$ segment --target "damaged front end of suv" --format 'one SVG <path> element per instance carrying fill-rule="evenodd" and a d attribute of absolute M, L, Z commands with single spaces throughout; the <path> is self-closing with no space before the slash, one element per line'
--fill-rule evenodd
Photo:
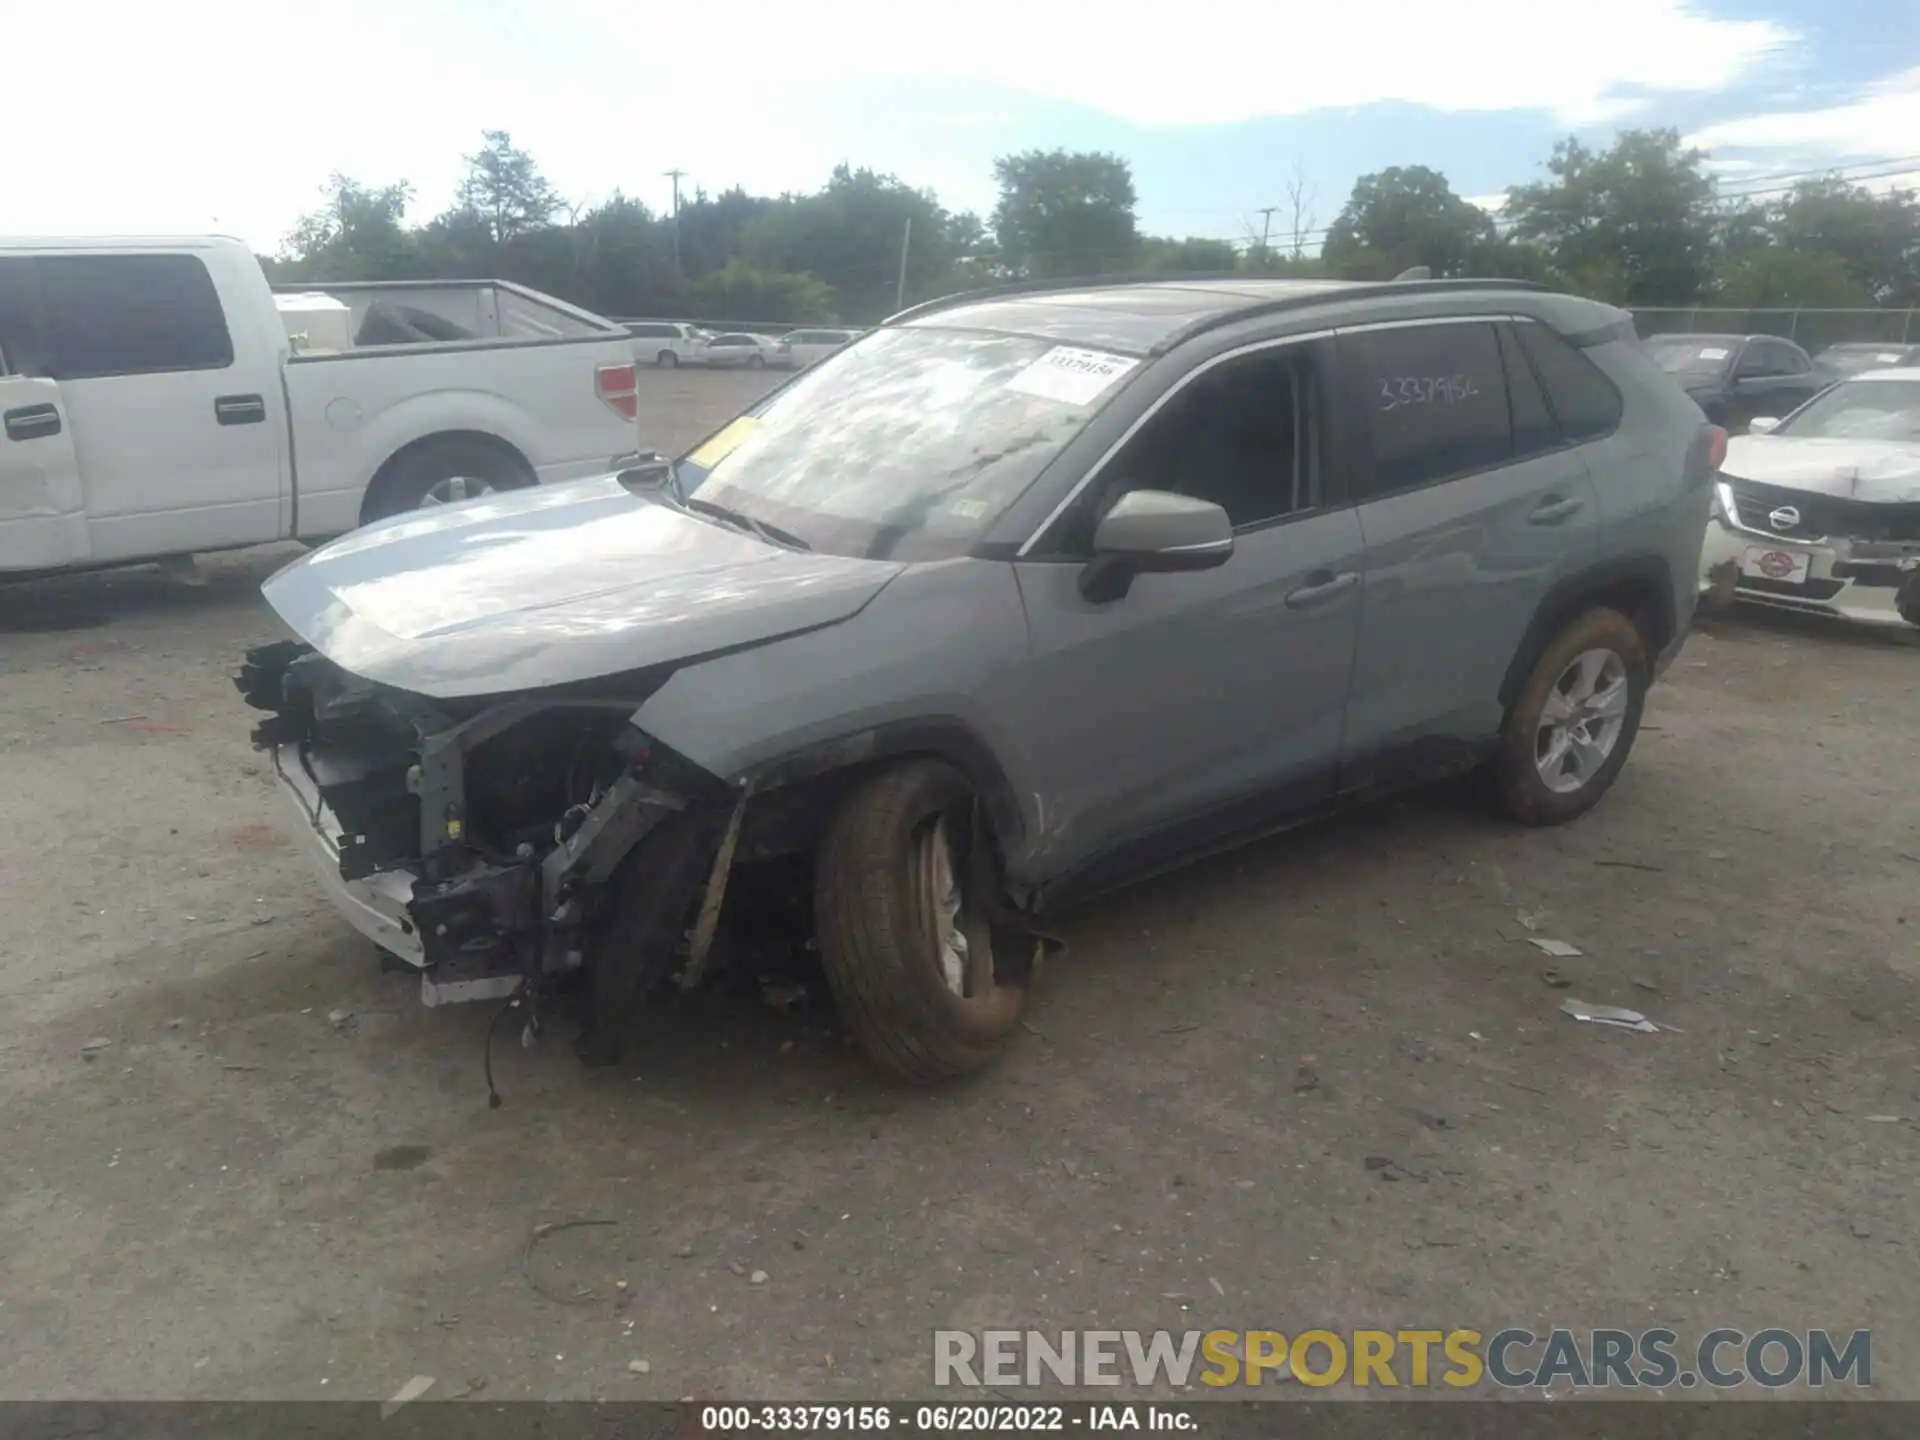
<path fill-rule="evenodd" d="M 605 943 L 616 876 L 647 839 L 666 829 L 685 858 L 648 879 L 655 886 L 678 877 L 680 896 L 660 896 L 663 925 L 711 879 L 715 911 L 724 879 L 702 869 L 731 818 L 735 831 L 746 798 L 648 738 L 631 724 L 634 713 L 665 675 L 644 673 L 504 698 L 431 699 L 349 673 L 304 642 L 284 641 L 252 649 L 236 682 L 248 704 L 271 713 L 252 733 L 316 841 L 307 845 L 340 912 L 394 964 L 418 971 L 426 1005 L 533 995 L 586 968 L 594 945 Z M 629 944 L 654 955 L 656 973 L 678 961 L 687 984 L 697 978 L 713 938 L 711 922 L 691 935 L 626 935 Z M 616 1014 L 589 1036 L 603 1053 L 617 1046 Z M 629 972 L 624 989 L 637 991 L 670 976 Z"/>
<path fill-rule="evenodd" d="M 548 999 L 584 1000 L 583 1059 L 611 1064 L 644 997 L 726 980 L 780 995 L 820 980 L 872 1055 L 906 1078 L 933 1079 L 983 1065 L 1018 1020 L 1032 942 L 1005 903 L 1003 842 L 1023 825 L 1013 794 L 960 712 L 1024 642 L 1024 616 L 1011 573 L 991 565 L 909 567 L 887 558 L 826 553 L 629 474 L 475 501 L 370 526 L 290 564 L 267 581 L 263 594 L 293 636 L 249 651 L 235 683 L 261 719 L 252 740 L 270 757 L 292 831 L 338 912 L 396 969 L 416 974 L 427 1005 L 490 1000 L 538 1032 Z M 911 822 L 887 845 L 872 830 L 902 817 Z"/>

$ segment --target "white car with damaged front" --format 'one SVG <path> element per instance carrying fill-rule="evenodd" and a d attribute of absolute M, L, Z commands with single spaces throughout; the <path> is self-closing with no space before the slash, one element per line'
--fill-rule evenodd
<path fill-rule="evenodd" d="M 1719 602 L 1738 600 L 1880 624 L 1920 626 L 1920 367 L 1870 371 L 1830 388 L 1783 420 L 1755 419 L 1749 434 L 1730 440 L 1702 553 L 1701 589 Z"/>

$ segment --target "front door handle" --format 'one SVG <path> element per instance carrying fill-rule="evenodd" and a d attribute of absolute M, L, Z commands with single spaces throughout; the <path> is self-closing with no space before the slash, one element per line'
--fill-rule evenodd
<path fill-rule="evenodd" d="M 1322 570 L 1309 575 L 1306 583 L 1287 593 L 1284 602 L 1288 608 L 1299 610 L 1316 608 L 1329 603 L 1356 586 L 1360 579 L 1358 572 L 1345 572 L 1338 574 Z"/>
<path fill-rule="evenodd" d="M 1576 497 L 1563 497 L 1550 496 L 1540 502 L 1528 516 L 1529 523 L 1536 525 L 1555 525 L 1577 514 L 1583 507 L 1583 501 Z"/>
<path fill-rule="evenodd" d="M 4 429 L 9 440 L 22 441 L 58 435 L 62 429 L 61 414 L 53 404 L 37 404 L 4 411 Z"/>
<path fill-rule="evenodd" d="M 264 399 L 260 394 L 219 396 L 214 399 L 214 407 L 218 423 L 223 426 L 263 423 L 267 417 Z"/>

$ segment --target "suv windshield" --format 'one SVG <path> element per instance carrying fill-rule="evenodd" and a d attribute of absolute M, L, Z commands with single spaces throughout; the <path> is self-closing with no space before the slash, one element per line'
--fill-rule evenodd
<path fill-rule="evenodd" d="M 808 370 L 678 462 L 682 490 L 797 536 L 817 551 L 870 558 L 927 560 L 961 556 L 1083 427 L 1136 362 L 1127 357 L 1074 350 L 1037 339 L 902 327 L 873 333 Z"/>
<path fill-rule="evenodd" d="M 1732 338 L 1689 336 L 1652 337 L 1644 342 L 1646 351 L 1663 370 L 1671 375 L 1715 376 L 1723 372 L 1736 347 L 1736 342 Z"/>
<path fill-rule="evenodd" d="M 1797 438 L 1821 438 L 1913 442 L 1920 441 L 1920 381 L 1884 380 L 1861 380 L 1841 383 L 1808 403 L 1779 427 L 1775 434 L 1790 434 Z"/>

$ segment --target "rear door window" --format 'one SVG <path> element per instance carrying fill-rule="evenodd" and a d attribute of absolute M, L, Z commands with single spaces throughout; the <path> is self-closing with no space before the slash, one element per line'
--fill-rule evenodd
<path fill-rule="evenodd" d="M 196 255 L 47 255 L 32 257 L 50 355 L 49 375 L 62 381 L 140 374 L 223 369 L 233 364 L 234 354 L 223 310 L 210 274 Z"/>
<path fill-rule="evenodd" d="M 1407 326 L 1359 332 L 1341 337 L 1350 375 L 1358 382 L 1360 403 L 1367 414 L 1373 461 L 1371 473 L 1361 478 L 1356 499 L 1362 501 L 1506 464 L 1514 454 L 1506 381 L 1493 323 L 1470 322 Z"/>
<path fill-rule="evenodd" d="M 1586 357 L 1546 326 L 1536 322 L 1522 322 L 1513 328 L 1521 347 L 1534 368 L 1562 434 L 1570 442 L 1576 444 L 1610 434 L 1618 425 L 1622 415 L 1622 399 L 1610 380 Z"/>

